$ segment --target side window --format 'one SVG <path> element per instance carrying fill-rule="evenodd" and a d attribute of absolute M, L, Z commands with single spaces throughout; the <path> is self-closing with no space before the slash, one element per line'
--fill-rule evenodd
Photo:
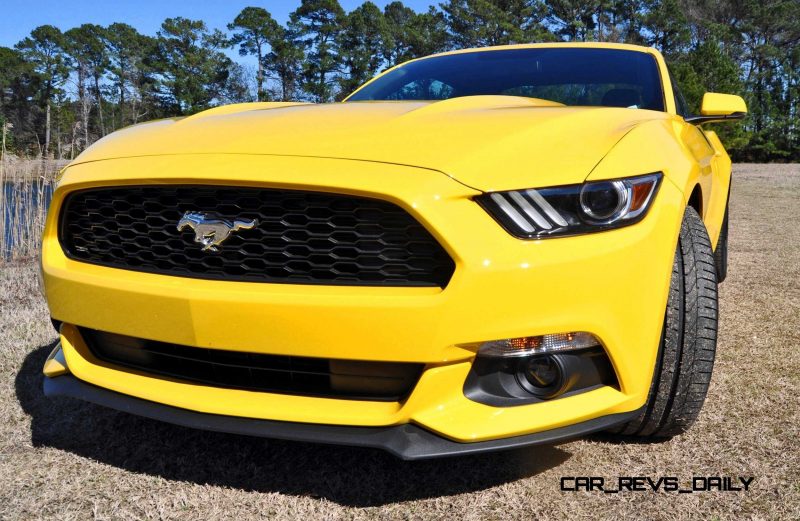
<path fill-rule="evenodd" d="M 688 105 L 673 76 L 671 72 L 669 74 L 675 101 L 676 109 L 677 114 L 685 118 L 691 115 L 691 111 L 689 110 Z"/>

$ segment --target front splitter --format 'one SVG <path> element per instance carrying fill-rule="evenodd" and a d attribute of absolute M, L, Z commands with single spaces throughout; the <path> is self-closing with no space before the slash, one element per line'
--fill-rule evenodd
<path fill-rule="evenodd" d="M 630 420 L 638 414 L 638 410 L 604 416 L 576 424 L 527 435 L 476 442 L 461 443 L 444 438 L 414 424 L 406 424 L 383 427 L 346 426 L 277 421 L 203 413 L 162 404 L 114 392 L 85 382 L 68 373 L 51 378 L 44 377 L 44 392 L 46 396 L 62 396 L 75 398 L 124 412 L 186 427 L 243 435 L 315 443 L 376 448 L 387 451 L 404 460 L 416 460 L 441 457 L 466 455 L 505 450 L 540 444 L 552 444 L 607 429 Z"/>

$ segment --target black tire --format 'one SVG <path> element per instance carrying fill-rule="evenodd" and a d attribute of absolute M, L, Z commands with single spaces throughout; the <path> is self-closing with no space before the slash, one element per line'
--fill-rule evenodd
<path fill-rule="evenodd" d="M 724 281 L 727 275 L 728 259 L 728 205 L 726 204 L 725 214 L 716 248 L 714 252 L 714 259 L 717 276 L 717 282 L 720 283 Z"/>
<path fill-rule="evenodd" d="M 696 211 L 689 207 L 685 212 L 674 262 L 669 294 L 658 358 L 647 402 L 639 416 L 614 430 L 617 434 L 653 438 L 666 438 L 685 432 L 698 417 L 708 391 L 715 357 L 717 334 L 717 286 L 713 252 L 705 226 Z"/>

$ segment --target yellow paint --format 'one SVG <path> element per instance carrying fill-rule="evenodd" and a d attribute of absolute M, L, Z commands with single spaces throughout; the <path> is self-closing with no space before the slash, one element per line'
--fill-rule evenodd
<path fill-rule="evenodd" d="M 677 237 L 687 198 L 698 183 L 704 190 L 704 218 L 713 242 L 718 237 L 730 174 L 730 162 L 715 133 L 701 133 L 677 116 L 668 82 L 665 86 L 667 112 L 626 109 L 563 107 L 524 98 L 487 96 L 432 102 L 237 105 L 178 120 L 165 120 L 131 127 L 104 138 L 69 165 L 55 191 L 43 239 L 43 278 L 51 315 L 64 323 L 61 339 L 66 366 L 77 378 L 118 392 L 191 410 L 236 416 L 316 423 L 377 426 L 413 422 L 454 440 L 473 441 L 536 432 L 642 406 L 646 400 L 656 356 Z M 454 259 L 457 268 L 447 288 L 356 287 L 209 281 L 104 268 L 66 259 L 57 239 L 57 220 L 65 195 L 81 188 L 164 183 L 239 185 L 327 191 L 378 198 L 398 204 L 428 228 Z M 426 363 L 426 369 L 412 395 L 402 403 L 337 400 L 223 389 L 159 378 L 110 366 L 92 358 L 74 325 L 191 346 L 315 357 Z M 461 392 L 476 342 L 565 331 L 588 331 L 602 340 L 617 373 L 621 389 L 604 388 L 540 404 L 497 409 L 470 401 Z M 658 171 L 666 175 L 650 211 L 641 223 L 614 231 L 541 241 L 524 241 L 510 236 L 472 199 L 483 190 L 518 189 L 638 175 Z M 607 45 L 653 54 L 665 75 L 664 61 L 655 50 L 629 46 Z"/>
<path fill-rule="evenodd" d="M 59 343 L 53 350 L 46 360 L 43 369 L 43 374 L 47 377 L 55 377 L 69 373 L 64 354 L 61 346 Z"/>
<path fill-rule="evenodd" d="M 704 93 L 701 106 L 701 114 L 713 116 L 722 115 L 730 115 L 736 113 L 746 113 L 747 109 L 746 104 L 742 97 L 737 95 L 714 93 Z"/>

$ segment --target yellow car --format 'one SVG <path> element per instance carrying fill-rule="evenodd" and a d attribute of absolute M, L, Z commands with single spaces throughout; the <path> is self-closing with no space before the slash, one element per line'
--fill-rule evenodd
<path fill-rule="evenodd" d="M 52 200 L 42 247 L 43 288 L 61 341 L 44 365 L 46 395 L 71 397 L 185 426 L 276 438 L 382 448 L 407 459 L 482 452 L 555 441 L 600 430 L 647 437 L 668 437 L 686 430 L 698 416 L 708 388 L 717 340 L 717 283 L 725 277 L 730 160 L 716 134 L 699 124 L 742 118 L 747 109 L 740 96 L 706 93 L 699 116 L 689 113 L 658 51 L 632 45 L 559 43 L 462 50 L 411 61 L 384 72 L 338 104 L 256 103 L 218 107 L 192 116 L 137 125 L 112 134 L 91 147 L 64 170 Z"/>

